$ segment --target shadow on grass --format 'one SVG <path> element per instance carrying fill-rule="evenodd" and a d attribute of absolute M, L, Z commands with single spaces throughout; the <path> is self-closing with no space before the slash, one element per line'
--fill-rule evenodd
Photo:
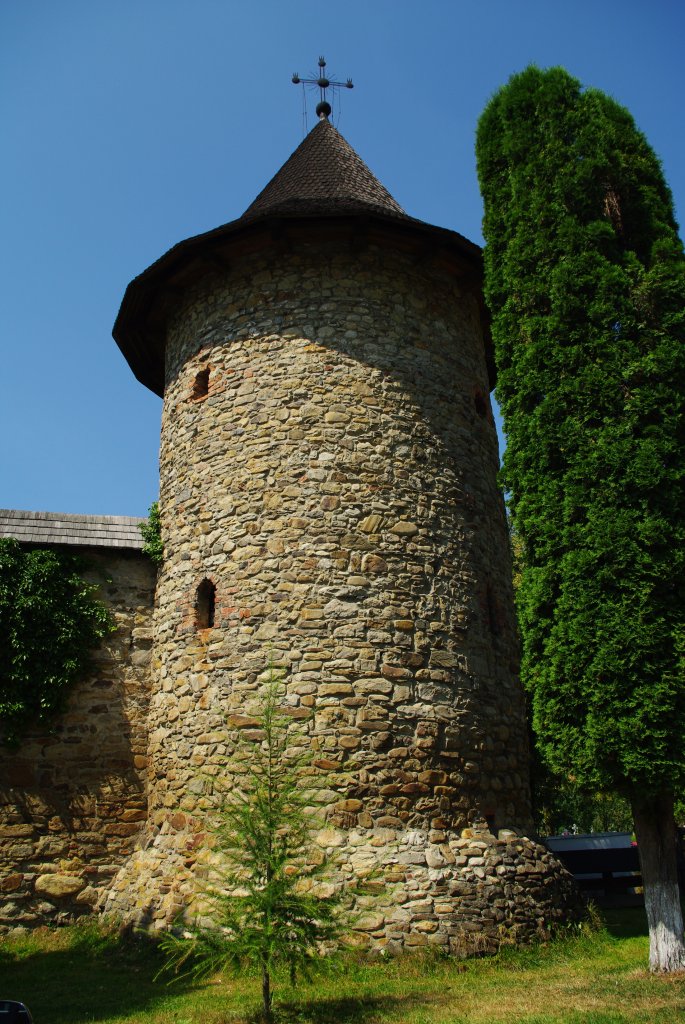
<path fill-rule="evenodd" d="M 611 935 L 617 938 L 630 938 L 648 935 L 648 930 L 646 913 L 643 905 L 636 907 L 610 908 L 602 908 L 601 915 L 607 930 Z"/>
<path fill-rule="evenodd" d="M 423 1001 L 414 996 L 369 996 L 359 997 L 350 996 L 341 998 L 303 1000 L 299 1002 L 285 1002 L 278 1004 L 275 1010 L 276 1024 L 355 1024 L 359 1022 L 365 1024 L 373 1024 L 380 1014 L 385 1015 L 389 1012 L 410 1004 L 414 1006 Z M 250 1019 L 256 1023 L 262 1019 L 256 1014 Z"/>
<path fill-rule="evenodd" d="M 607 930 L 612 936 L 619 938 L 645 937 L 649 935 L 646 913 L 644 906 L 624 908 L 605 908 L 600 912 Z M 683 916 L 685 920 L 685 901 L 681 907 Z"/>
<path fill-rule="evenodd" d="M 0 996 L 24 1001 L 31 1011 L 35 1024 L 80 1024 L 85 1021 L 95 1022 L 136 1013 L 152 1013 L 172 996 L 189 992 L 198 987 L 191 982 L 175 982 L 172 990 L 165 984 L 153 980 L 162 962 L 153 944 L 147 940 L 107 944 L 99 949 L 71 948 L 35 951 L 18 957 L 5 950 L 0 957 Z"/>
<path fill-rule="evenodd" d="M 612 936 L 619 938 L 631 938 L 649 935 L 646 913 L 644 906 L 636 907 L 612 908 L 604 908 L 601 913 L 607 930 Z M 684 920 L 685 918 L 685 900 L 681 906 Z"/>
<path fill-rule="evenodd" d="M 31 1011 L 35 1024 L 93 1024 L 124 1018 L 141 1022 L 154 1019 L 182 1023 L 201 1020 L 216 1023 L 227 1021 L 246 1021 L 252 1024 L 262 1020 L 258 1007 L 258 987 L 250 984 L 226 987 L 194 982 L 190 979 L 154 979 L 165 960 L 155 943 L 145 936 L 117 937 L 111 933 L 98 936 L 96 929 L 86 929 L 80 938 L 78 933 L 64 934 L 65 947 L 59 947 L 61 937 L 58 931 L 46 940 L 54 944 L 45 948 L 45 938 L 34 943 L 33 938 L 21 949 L 0 946 L 0 997 L 24 1001 Z M 274 1011 L 277 1024 L 368 1024 L 392 1014 L 393 1010 L 423 1002 L 416 994 L 396 996 L 365 993 L 326 997 L 304 986 L 281 1000 L 277 991 Z"/>

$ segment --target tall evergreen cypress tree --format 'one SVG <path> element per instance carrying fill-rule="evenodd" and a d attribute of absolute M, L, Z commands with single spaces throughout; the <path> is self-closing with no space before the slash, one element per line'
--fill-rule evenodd
<path fill-rule="evenodd" d="M 503 475 L 517 532 L 524 546 L 524 566 L 519 593 L 523 678 L 532 695 L 534 724 L 541 753 L 553 769 L 571 774 L 587 788 L 621 791 L 630 799 L 641 856 L 650 934 L 650 967 L 660 970 L 685 969 L 685 950 L 676 871 L 673 796 L 685 782 L 685 592 L 685 259 L 660 163 L 626 110 L 598 90 L 584 90 L 565 70 L 529 67 L 500 90 L 485 109 L 478 127 L 477 155 L 484 206 L 486 298 L 492 314 L 498 370 L 498 392 L 507 438 Z"/>

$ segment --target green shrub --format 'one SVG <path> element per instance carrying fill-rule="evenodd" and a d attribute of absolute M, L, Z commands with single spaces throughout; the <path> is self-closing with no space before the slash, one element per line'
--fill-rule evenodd
<path fill-rule="evenodd" d="M 155 565 L 160 566 L 163 560 L 164 552 L 163 543 L 161 537 L 161 523 L 159 511 L 159 503 L 156 501 L 150 506 L 147 520 L 140 524 L 140 529 L 144 542 L 143 549 L 143 553 L 149 556 Z"/>
<path fill-rule="evenodd" d="M 0 740 L 13 746 L 29 726 L 44 725 L 63 709 L 67 695 L 72 685 L 88 671 L 91 651 L 113 627 L 108 609 L 93 597 L 97 587 L 84 581 L 81 575 L 83 564 L 76 556 L 55 550 L 25 550 L 14 539 L 0 539 Z"/>

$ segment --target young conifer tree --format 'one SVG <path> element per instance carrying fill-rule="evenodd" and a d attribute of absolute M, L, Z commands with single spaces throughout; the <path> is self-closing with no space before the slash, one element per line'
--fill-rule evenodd
<path fill-rule="evenodd" d="M 685 781 L 684 585 L 685 581 L 685 259 L 660 163 L 626 110 L 597 90 L 584 90 L 565 70 L 529 68 L 511 79 L 492 99 L 478 123 L 477 154 L 484 209 L 486 299 L 492 314 L 498 371 L 497 391 L 508 439 L 503 472 L 515 528 L 524 548 L 519 604 L 523 648 L 522 675 L 532 695 L 534 725 L 541 753 L 551 767 L 591 790 L 618 791 L 630 799 L 640 851 L 650 934 L 650 966 L 655 970 L 685 969 L 685 952 L 676 867 L 673 798 Z"/>
<path fill-rule="evenodd" d="M 321 945 L 339 939 L 341 924 L 339 916 L 340 895 L 317 895 L 317 883 L 327 871 L 327 864 L 311 856 L 313 823 L 309 806 L 311 794 L 303 780 L 302 770 L 308 763 L 307 757 L 298 753 L 303 737 L 292 726 L 292 720 L 279 709 L 278 669 L 271 666 L 258 713 L 260 739 L 242 744 L 229 764 L 223 782 L 225 788 L 214 831 L 214 851 L 220 862 L 201 892 L 215 919 L 211 927 L 193 926 L 179 934 L 168 932 L 159 943 L 166 956 L 164 971 L 199 979 L 231 970 L 256 967 L 261 977 L 262 1017 L 269 1024 L 273 1021 L 273 977 L 278 968 L 286 968 L 293 986 L 299 975 L 307 975 L 322 964 Z"/>

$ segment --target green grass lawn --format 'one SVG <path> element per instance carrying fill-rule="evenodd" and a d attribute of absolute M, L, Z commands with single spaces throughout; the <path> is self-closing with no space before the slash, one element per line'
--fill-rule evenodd
<path fill-rule="evenodd" d="M 613 911 L 600 930 L 564 937 L 544 946 L 520 950 L 506 949 L 495 958 L 467 961 L 411 957 L 368 963 L 349 956 L 311 984 L 304 983 L 293 991 L 284 980 L 276 983 L 277 1019 L 284 1024 L 482 1024 L 557 1024 L 681 1023 L 685 1018 L 685 977 L 652 977 L 647 970 L 648 943 L 643 910 Z M 5 940 L 0 948 L 0 997 L 25 1000 L 38 1024 L 81 1024 L 87 1022 L 114 1024 L 238 1024 L 258 1020 L 259 986 L 256 978 L 245 977 L 200 984 L 154 982 L 160 963 L 157 951 L 146 939 L 124 940 L 91 924 L 54 931 L 42 930 L 19 939 Z"/>

